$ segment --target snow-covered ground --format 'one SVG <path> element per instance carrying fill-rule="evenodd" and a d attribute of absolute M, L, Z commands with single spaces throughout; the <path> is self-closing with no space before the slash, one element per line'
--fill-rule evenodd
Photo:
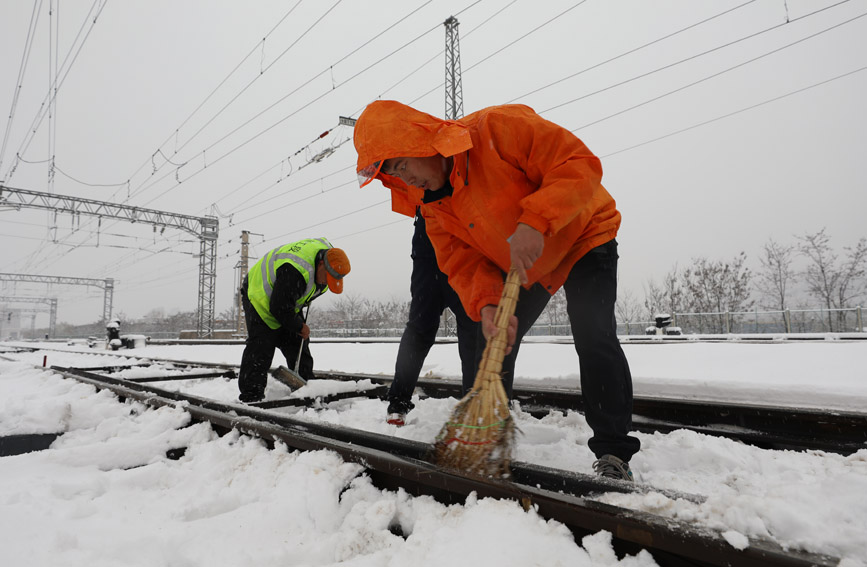
<path fill-rule="evenodd" d="M 283 447 L 270 451 L 258 440 L 236 435 L 218 436 L 201 424 L 188 426 L 188 416 L 179 408 L 148 409 L 136 403 L 118 404 L 113 394 L 65 379 L 40 365 L 89 366 L 118 363 L 101 352 L 53 343 L 50 350 L 11 354 L 0 360 L 0 435 L 66 431 L 47 451 L 0 458 L 0 545 L 4 564 L 85 566 L 300 565 L 493 565 L 504 567 L 535 565 L 656 565 L 647 553 L 618 559 L 604 531 L 577 542 L 563 525 L 543 519 L 513 502 L 471 498 L 463 505 L 444 506 L 429 498 L 376 490 L 358 467 L 329 452 L 295 453 Z M 785 547 L 837 556 L 844 567 L 867 566 L 867 448 L 847 457 L 823 452 L 768 451 L 679 429 L 671 434 L 637 434 L 643 446 L 631 463 L 643 483 L 706 496 L 704 504 L 671 500 L 659 494 L 610 494 L 600 497 L 606 502 L 700 524 L 724 532 L 729 544 L 743 546 L 748 535 L 770 539 Z M 832 340 L 815 341 L 625 344 L 638 395 L 806 406 L 867 413 L 867 341 Z M 539 420 L 516 410 L 520 432 L 517 460 L 589 473 L 594 458 L 585 445 L 591 433 L 580 413 L 553 413 Z M 456 400 L 421 400 L 403 429 L 385 424 L 385 402 L 360 398 L 333 403 L 321 409 L 286 409 L 299 418 L 332 422 L 426 442 L 432 441 Z M 312 344 L 317 370 L 392 374 L 397 343 L 322 343 Z M 515 382 L 577 387 L 577 358 L 571 345 L 524 343 Z M 238 364 L 243 346 L 151 346 L 124 355 Z M 460 375 L 456 344 L 435 345 L 422 372 L 453 379 Z M 237 399 L 237 383 L 222 378 L 185 382 L 184 391 L 229 401 Z M 322 394 L 348 387 L 331 381 L 314 381 L 306 388 Z M 289 394 L 283 385 L 271 381 L 265 395 L 273 399 Z M 165 458 L 167 448 L 188 447 L 180 461 Z M 133 377 L 142 370 L 131 369 L 120 374 Z M 177 389 L 177 381 L 158 385 Z M 392 532 L 397 524 L 404 537 Z"/>

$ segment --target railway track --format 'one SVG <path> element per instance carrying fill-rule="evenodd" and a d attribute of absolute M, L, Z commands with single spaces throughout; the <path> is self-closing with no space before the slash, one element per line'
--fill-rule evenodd
<path fill-rule="evenodd" d="M 867 414 L 850 412 L 830 412 L 813 409 L 754 405 L 739 405 L 727 403 L 642 397 L 635 397 L 633 405 L 633 424 L 636 430 L 648 433 L 688 429 L 701 433 L 735 439 L 748 444 L 768 449 L 821 450 L 847 455 L 867 447 Z M 557 388 L 514 386 L 512 398 L 520 402 L 523 411 L 539 417 L 546 415 L 552 410 L 583 410 L 583 399 L 579 391 Z M 432 379 L 420 379 L 417 387 L 429 397 L 461 397 L 461 384 L 456 381 Z M 316 377 L 340 380 L 352 380 L 367 379 L 375 383 L 389 384 L 392 378 L 379 375 L 333 373 L 318 373 Z"/>
<path fill-rule="evenodd" d="M 636 430 L 645 433 L 661 432 L 666 433 L 679 429 L 686 429 L 705 434 L 732 439 L 765 449 L 786 450 L 819 450 L 847 455 L 867 447 L 867 413 L 822 410 L 810 408 L 797 408 L 758 404 L 748 405 L 719 402 L 635 396 L 633 406 L 633 424 Z M 565 412 L 569 410 L 583 411 L 583 399 L 579 391 L 569 389 L 534 387 L 515 385 L 512 398 L 520 403 L 523 411 L 540 418 L 553 410 Z M 461 398 L 461 386 L 459 381 L 421 378 L 416 386 L 423 396 L 441 398 Z M 368 380 L 385 388 L 392 380 L 391 376 L 332 372 L 316 372 L 317 378 L 346 381 Z M 167 359 L 161 359 L 179 368 L 209 368 L 221 372 L 236 370 L 237 366 Z M 264 407 L 276 408 L 291 403 L 286 401 L 264 402 Z M 151 381 L 163 381 L 165 378 L 155 377 Z M 371 396 L 380 394 L 383 390 L 376 390 Z M 111 353 L 121 358 L 122 353 Z"/>
<path fill-rule="evenodd" d="M 740 550 L 733 547 L 717 532 L 644 512 L 605 504 L 593 498 L 604 492 L 654 492 L 674 500 L 681 499 L 701 504 L 703 496 L 603 480 L 589 475 L 515 462 L 509 481 L 474 477 L 437 468 L 428 458 L 431 445 L 380 434 L 302 420 L 272 409 L 326 403 L 350 397 L 377 397 L 383 395 L 389 378 L 380 376 L 356 376 L 345 374 L 320 374 L 316 377 L 347 381 L 362 380 L 366 386 L 359 390 L 313 399 L 292 397 L 248 405 L 222 402 L 159 387 L 153 383 L 234 377 L 233 366 L 171 361 L 177 375 L 167 376 L 163 368 L 149 376 L 139 371 L 134 379 L 113 378 L 112 374 L 131 367 L 148 368 L 151 363 L 79 368 L 51 367 L 65 377 L 114 391 L 122 400 L 134 399 L 155 407 L 182 404 L 195 420 L 206 421 L 219 433 L 236 430 L 273 442 L 279 441 L 297 450 L 332 449 L 348 461 L 362 464 L 375 484 L 384 490 L 401 488 L 414 495 L 429 494 L 446 503 L 463 502 L 473 491 L 481 497 L 509 498 L 569 527 L 578 537 L 601 530 L 611 531 L 615 539 L 615 548 L 627 554 L 646 548 L 660 565 L 777 565 L 782 566 L 837 565 L 837 558 L 786 550 L 772 542 L 753 538 L 747 548 Z M 521 389 L 514 392 L 526 411 L 532 405 L 540 413 L 557 406 L 580 410 L 580 396 L 556 390 Z M 705 405 L 697 412 L 690 403 L 682 408 L 670 400 L 651 411 L 636 403 L 637 409 L 657 417 L 697 419 L 713 411 Z M 0 455 L 45 448 L 60 434 L 0 440 Z M 458 384 L 440 380 L 423 380 L 419 385 L 428 395 L 459 396 Z M 833 444 L 830 434 L 855 428 L 854 416 L 846 416 L 843 427 L 838 424 L 825 429 L 823 445 Z M 750 426 L 782 417 L 749 407 Z M 771 444 L 794 444 L 802 435 L 789 433 Z M 813 423 L 826 423 L 816 415 L 809 411 Z M 733 405 L 725 410 L 733 416 L 740 409 Z M 174 448 L 172 457 L 182 455 L 185 448 Z M 650 418 L 641 418 L 636 421 L 649 423 Z M 790 424 L 794 412 L 787 410 Z M 857 434 L 848 442 L 855 446 Z M 771 433 L 756 436 L 771 439 Z M 818 444 L 814 434 L 810 445 Z M 867 430 L 861 421 L 860 433 Z"/>

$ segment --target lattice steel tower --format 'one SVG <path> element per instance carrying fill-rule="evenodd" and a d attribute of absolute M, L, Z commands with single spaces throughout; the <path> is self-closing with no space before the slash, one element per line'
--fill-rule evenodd
<path fill-rule="evenodd" d="M 249 267 L 249 231 L 243 230 L 241 236 L 241 258 L 238 266 L 238 279 L 236 287 L 236 333 L 240 335 L 246 335 L 247 331 L 241 296 L 241 286 L 248 273 Z"/>
<path fill-rule="evenodd" d="M 450 16 L 444 23 L 446 31 L 445 42 L 445 61 L 446 65 L 445 72 L 445 118 L 451 120 L 463 117 L 462 81 L 461 75 L 459 37 L 458 30 L 459 22 L 454 16 Z"/>

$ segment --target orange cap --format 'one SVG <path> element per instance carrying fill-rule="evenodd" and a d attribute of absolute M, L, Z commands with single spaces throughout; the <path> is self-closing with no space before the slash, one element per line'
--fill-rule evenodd
<path fill-rule="evenodd" d="M 346 253 L 341 248 L 331 248 L 326 252 L 324 262 L 325 267 L 327 274 L 327 283 L 328 287 L 333 293 L 340 294 L 343 290 L 343 283 L 342 279 L 350 272 L 351 267 Z"/>

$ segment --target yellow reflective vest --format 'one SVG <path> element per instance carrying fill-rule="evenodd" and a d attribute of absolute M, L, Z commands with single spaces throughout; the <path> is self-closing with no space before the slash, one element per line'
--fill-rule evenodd
<path fill-rule="evenodd" d="M 270 251 L 248 271 L 248 299 L 264 322 L 272 329 L 280 328 L 281 324 L 271 313 L 270 302 L 277 270 L 286 263 L 291 264 L 303 277 L 306 284 L 305 291 L 297 301 L 295 307 L 296 314 L 318 296 L 323 294 L 327 287 L 318 292 L 315 280 L 315 258 L 320 251 L 332 248 L 330 242 L 326 238 L 308 239 L 284 245 Z"/>

